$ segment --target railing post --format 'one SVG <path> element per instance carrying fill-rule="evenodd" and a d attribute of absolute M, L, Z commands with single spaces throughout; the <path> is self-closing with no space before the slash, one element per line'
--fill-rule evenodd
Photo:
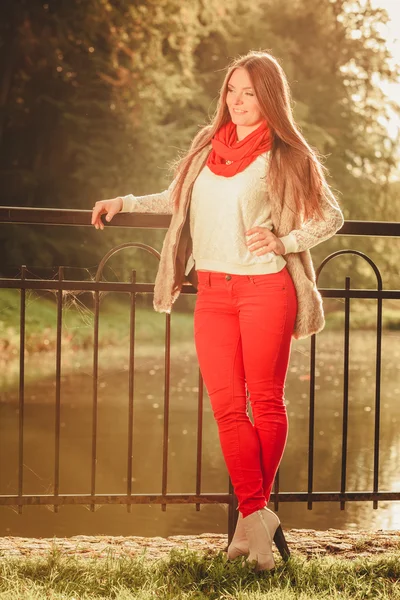
<path fill-rule="evenodd" d="M 228 546 L 231 542 L 233 537 L 237 522 L 238 518 L 238 509 L 237 511 L 238 505 L 237 498 L 234 492 L 231 480 L 229 477 L 229 498 L 230 498 L 228 510 Z"/>
<path fill-rule="evenodd" d="M 26 291 L 25 287 L 21 287 L 20 292 L 20 330 L 19 383 L 19 412 L 18 416 L 19 420 L 18 446 L 18 513 L 22 515 L 23 507 L 21 500 L 23 493 L 24 458 L 24 432 L 25 410 L 25 336 L 26 314 Z M 26 276 L 26 265 L 21 265 L 21 281 L 25 280 Z"/>

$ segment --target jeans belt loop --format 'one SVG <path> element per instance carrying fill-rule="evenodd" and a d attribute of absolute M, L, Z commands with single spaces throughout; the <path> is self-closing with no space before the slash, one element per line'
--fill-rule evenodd
<path fill-rule="evenodd" d="M 208 286 L 211 287 L 211 274 L 212 273 L 208 272 Z"/>

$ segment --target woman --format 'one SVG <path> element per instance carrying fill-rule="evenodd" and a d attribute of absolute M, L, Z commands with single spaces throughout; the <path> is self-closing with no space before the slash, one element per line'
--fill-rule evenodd
<path fill-rule="evenodd" d="M 315 274 L 309 249 L 332 236 L 343 224 L 342 212 L 327 184 L 317 155 L 306 142 L 293 120 L 289 87 L 284 73 L 276 59 L 266 52 L 251 52 L 230 64 L 221 90 L 218 107 L 212 122 L 197 134 L 188 153 L 178 163 L 174 180 L 168 189 L 159 194 L 137 197 L 132 195 L 96 202 L 91 219 L 96 228 L 104 229 L 100 216 L 105 213 L 108 221 L 118 212 L 149 212 L 173 214 L 164 242 L 154 292 L 154 309 L 160 312 L 170 312 L 186 278 L 198 287 L 194 317 L 194 331 L 197 356 L 218 428 L 222 451 L 238 501 L 239 515 L 234 536 L 228 550 L 228 559 L 248 554 L 248 561 L 256 561 L 256 570 L 268 570 L 274 567 L 272 544 L 274 538 L 282 557 L 288 553 L 279 518 L 267 507 L 274 479 L 285 447 L 288 428 L 284 389 L 292 338 L 303 338 L 320 331 L 324 325 L 322 299 L 315 285 Z M 247 413 L 247 394 L 251 403 L 253 424 Z"/>

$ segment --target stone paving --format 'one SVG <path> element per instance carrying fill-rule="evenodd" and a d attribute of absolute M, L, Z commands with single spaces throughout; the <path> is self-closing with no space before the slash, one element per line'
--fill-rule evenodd
<path fill-rule="evenodd" d="M 166 537 L 108 536 L 87 536 L 83 535 L 66 538 L 38 538 L 6 537 L 0 538 L 0 557 L 30 557 L 45 556 L 54 548 L 59 549 L 63 555 L 93 558 L 104 558 L 108 556 L 144 556 L 149 559 L 167 558 L 171 549 L 176 548 L 210 552 L 223 551 L 227 545 L 227 534 L 204 533 L 200 535 L 178 535 Z M 400 531 L 353 531 L 329 529 L 325 531 L 302 529 L 291 529 L 284 533 L 292 553 L 305 556 L 322 555 L 334 555 L 349 559 L 357 557 L 377 555 L 390 551 L 400 550 Z"/>

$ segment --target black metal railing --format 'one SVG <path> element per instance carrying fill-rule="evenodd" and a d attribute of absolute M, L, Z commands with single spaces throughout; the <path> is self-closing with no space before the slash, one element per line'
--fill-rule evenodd
<path fill-rule="evenodd" d="M 230 480 L 228 493 L 202 493 L 201 486 L 203 414 L 203 383 L 199 370 L 196 475 L 194 494 L 167 494 L 171 355 L 171 329 L 170 314 L 165 314 L 165 342 L 164 419 L 162 457 L 161 494 L 135 494 L 132 489 L 133 427 L 135 361 L 135 315 L 137 294 L 152 293 L 154 284 L 136 283 L 136 272 L 132 271 L 131 282 L 106 282 L 101 280 L 104 266 L 112 255 L 129 247 L 139 247 L 159 258 L 159 253 L 148 245 L 133 242 L 120 245 L 110 250 L 100 262 L 94 281 L 65 280 L 64 267 L 59 266 L 57 279 L 28 279 L 26 267 L 22 266 L 19 278 L 0 278 L 0 288 L 20 289 L 19 399 L 18 468 L 18 494 L 0 495 L 0 505 L 17 506 L 20 513 L 25 505 L 53 505 L 56 512 L 61 504 L 88 504 L 93 512 L 98 504 L 125 504 L 129 512 L 132 504 L 160 504 L 164 511 L 168 504 L 194 504 L 197 510 L 205 503 L 228 503 L 228 538 L 232 537 L 237 515 L 237 504 Z M 278 471 L 271 499 L 277 510 L 280 502 L 306 502 L 310 510 L 314 502 L 326 501 L 339 502 L 342 509 L 347 501 L 371 501 L 376 509 L 380 500 L 400 500 L 400 492 L 379 491 L 379 460 L 381 380 L 382 304 L 383 299 L 400 299 L 400 290 L 384 290 L 379 269 L 367 255 L 355 250 L 343 250 L 329 255 L 317 269 L 317 281 L 324 267 L 338 256 L 350 253 L 361 257 L 368 262 L 376 275 L 377 289 L 350 289 L 350 278 L 346 277 L 345 289 L 319 289 L 324 298 L 342 298 L 345 303 L 343 414 L 341 476 L 340 489 L 335 492 L 319 492 L 314 490 L 314 445 L 317 336 L 310 336 L 310 388 L 307 492 L 280 492 Z M 90 494 L 59 494 L 60 471 L 61 367 L 62 362 L 61 339 L 63 316 L 63 294 L 66 290 L 92 292 L 94 317 L 91 473 Z M 25 317 L 27 290 L 53 290 L 56 296 L 57 314 L 56 349 L 56 385 L 54 494 L 33 495 L 24 493 L 23 466 L 24 461 Z M 96 489 L 98 384 L 99 305 L 101 292 L 128 293 L 130 298 L 129 384 L 128 389 L 129 413 L 126 490 L 124 494 L 97 494 Z M 346 490 L 349 389 L 350 298 L 372 298 L 377 300 L 376 331 L 375 404 L 373 484 L 372 490 L 360 492 Z M 91 211 L 80 210 L 0 207 L 0 223 L 24 224 L 90 226 Z M 400 223 L 347 221 L 337 235 L 400 237 Z M 106 227 L 168 228 L 171 216 L 127 213 L 116 215 L 111 223 L 103 222 Z M 195 289 L 189 284 L 184 284 L 182 294 L 195 294 Z"/>

